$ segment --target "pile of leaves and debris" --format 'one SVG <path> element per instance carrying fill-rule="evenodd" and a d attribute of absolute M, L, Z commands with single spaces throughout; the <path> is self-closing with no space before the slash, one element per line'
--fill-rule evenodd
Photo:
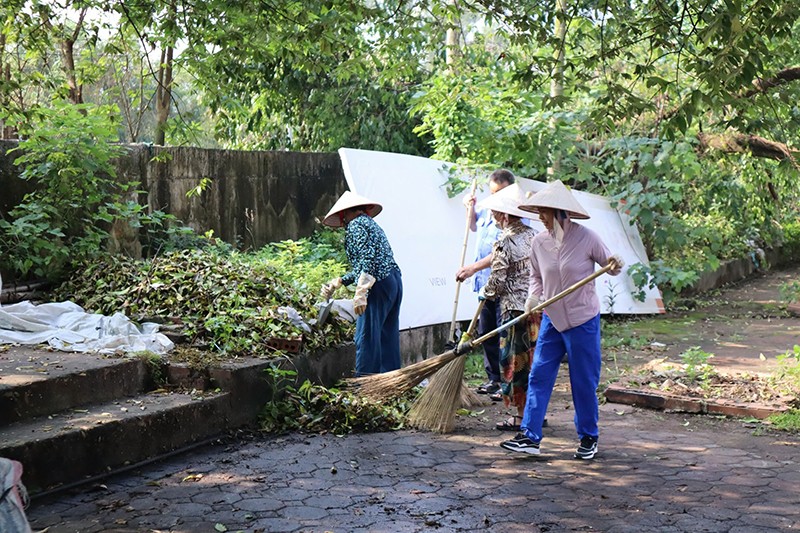
<path fill-rule="evenodd" d="M 673 395 L 706 399 L 724 399 L 742 403 L 756 403 L 780 405 L 800 409 L 800 347 L 796 346 L 794 352 L 788 352 L 779 358 L 780 363 L 778 371 L 767 377 L 754 374 L 742 374 L 730 375 L 718 373 L 708 360 L 714 356 L 695 347 L 689 349 L 681 355 L 682 363 L 670 362 L 666 358 L 653 360 L 639 368 L 634 373 L 622 376 L 617 384 L 632 389 L 656 390 Z"/>
<path fill-rule="evenodd" d="M 259 418 L 261 429 L 267 432 L 278 433 L 299 430 L 317 433 L 331 433 L 337 435 L 361 432 L 373 432 L 399 430 L 404 427 L 407 413 L 417 392 L 413 391 L 399 398 L 383 402 L 377 402 L 357 395 L 345 389 L 328 388 L 313 384 L 307 380 L 297 388 L 293 385 L 296 375 L 295 371 L 278 369 L 273 367 L 267 370 L 268 379 L 273 385 L 274 397 L 267 402 Z"/>
<path fill-rule="evenodd" d="M 120 312 L 139 322 L 151 321 L 161 323 L 184 339 L 170 356 L 171 360 L 207 365 L 212 360 L 224 360 L 243 355 L 265 357 L 283 354 L 275 345 L 275 339 L 302 340 L 302 349 L 308 352 L 352 340 L 353 324 L 332 316 L 325 324 L 305 330 L 279 308 L 293 308 L 307 323 L 316 317 L 320 286 L 330 277 L 344 272 L 346 266 L 337 258 L 309 257 L 307 252 L 315 248 L 308 241 L 277 244 L 255 253 L 240 253 L 228 248 L 211 247 L 172 251 L 148 260 L 135 260 L 117 255 L 100 257 L 78 268 L 77 273 L 56 291 L 56 297 L 76 302 L 88 311 L 108 315 Z"/>

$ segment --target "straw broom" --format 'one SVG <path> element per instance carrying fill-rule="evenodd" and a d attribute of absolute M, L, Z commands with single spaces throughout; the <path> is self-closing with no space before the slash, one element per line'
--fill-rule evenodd
<path fill-rule="evenodd" d="M 459 405 L 464 405 L 464 391 L 472 392 L 464 385 L 465 357 L 457 357 L 432 376 L 428 385 L 414 402 L 408 414 L 408 422 L 413 427 L 446 433 L 452 430 L 455 422 L 453 414 Z M 477 324 L 477 320 L 485 304 L 485 300 L 481 300 L 467 331 L 462 337 L 459 343 L 460 347 L 469 342 Z"/>
<path fill-rule="evenodd" d="M 454 349 L 448 350 L 439 355 L 410 365 L 400 369 L 384 373 L 345 379 L 345 385 L 356 388 L 361 395 L 377 401 L 383 401 L 405 394 L 416 386 L 427 377 L 431 376 L 450 362 L 515 324 L 527 319 L 532 314 L 542 310 L 549 305 L 570 294 L 582 286 L 592 281 L 613 268 L 616 264 L 611 262 L 604 267 L 569 287 L 560 293 L 541 303 L 530 311 L 522 314 L 471 342 L 463 343 Z"/>

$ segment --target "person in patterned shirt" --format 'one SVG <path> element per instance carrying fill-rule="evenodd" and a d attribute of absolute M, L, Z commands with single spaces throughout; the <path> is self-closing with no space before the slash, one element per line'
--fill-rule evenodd
<path fill-rule="evenodd" d="M 351 269 L 346 273 L 323 286 L 322 295 L 324 299 L 330 298 L 338 287 L 356 284 L 355 295 L 353 299 L 354 310 L 357 316 L 355 338 L 356 350 L 356 362 L 355 375 L 360 376 L 391 371 L 400 368 L 399 313 L 403 292 L 401 272 L 394 259 L 392 250 L 383 230 L 373 219 L 382 209 L 381 205 L 347 190 L 339 199 L 324 218 L 323 223 L 329 227 L 345 227 L 345 250 Z"/>
<path fill-rule="evenodd" d="M 479 293 L 479 298 L 499 302 L 502 323 L 509 321 L 524 313 L 529 285 L 531 244 L 536 231 L 523 223 L 523 219 L 531 216 L 517 207 L 526 200 L 525 194 L 518 184 L 513 184 L 490 196 L 477 205 L 482 208 L 490 210 L 501 233 L 494 245 L 491 257 L 491 270 L 486 283 Z M 526 403 L 528 379 L 532 357 L 532 347 L 536 341 L 542 313 L 536 313 L 527 319 L 510 327 L 501 333 L 500 342 L 499 370 L 502 382 L 500 392 L 505 405 L 516 408 L 517 414 L 495 425 L 500 430 L 519 431 Z"/>

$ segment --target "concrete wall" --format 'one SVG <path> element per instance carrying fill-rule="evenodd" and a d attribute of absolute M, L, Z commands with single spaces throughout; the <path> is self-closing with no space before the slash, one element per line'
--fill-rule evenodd
<path fill-rule="evenodd" d="M 215 235 L 225 241 L 250 248 L 258 248 L 269 242 L 308 236 L 319 226 L 315 219 L 321 218 L 347 188 L 339 156 L 335 153 L 314 153 L 216 150 L 178 147 L 164 147 L 136 144 L 127 146 L 128 154 L 116 161 L 120 182 L 139 183 L 143 193 L 137 199 L 142 205 L 171 214 L 199 232 L 213 230 Z M 30 186 L 18 178 L 18 171 L 13 165 L 14 155 L 6 152 L 17 145 L 15 141 L 0 141 L 0 186 L 4 192 L 0 199 L 0 214 L 5 213 L 20 201 Z M 204 178 L 211 179 L 208 188 L 198 197 L 187 198 L 186 193 L 200 184 Z"/>
<path fill-rule="evenodd" d="M 785 266 L 791 263 L 784 253 L 779 249 L 765 251 L 764 257 L 759 260 L 761 264 L 757 265 L 752 258 L 746 258 L 723 261 L 716 270 L 703 273 L 693 285 L 682 292 L 683 295 L 690 296 L 700 294 L 707 291 L 715 289 L 734 282 L 740 281 L 752 275 L 759 270 L 768 270 L 772 268 Z"/>
<path fill-rule="evenodd" d="M 315 153 L 215 150 L 192 148 L 168 148 L 137 145 L 130 147 L 130 158 L 120 166 L 127 179 L 140 181 L 150 207 L 170 213 L 201 233 L 212 228 L 215 234 L 225 241 L 247 247 L 258 248 L 269 242 L 308 236 L 319 226 L 315 219 L 320 219 L 347 188 L 339 156 L 335 153 Z M 199 197 L 187 198 L 187 192 L 197 186 L 205 178 L 210 178 L 210 185 Z M 166 162 L 153 162 L 155 155 Z"/>

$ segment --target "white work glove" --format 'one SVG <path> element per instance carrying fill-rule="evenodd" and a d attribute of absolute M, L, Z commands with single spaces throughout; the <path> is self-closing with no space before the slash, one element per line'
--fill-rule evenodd
<path fill-rule="evenodd" d="M 336 290 L 343 285 L 342 278 L 338 277 L 323 285 L 321 291 L 321 296 L 324 301 L 330 299 Z"/>
<path fill-rule="evenodd" d="M 609 262 L 613 262 L 616 264 L 608 272 L 609 275 L 615 276 L 621 273 L 622 269 L 625 264 L 624 260 L 616 253 L 609 258 Z"/>
<path fill-rule="evenodd" d="M 353 301 L 354 312 L 360 316 L 365 312 L 367 305 L 367 299 L 369 290 L 377 280 L 372 276 L 366 272 L 362 272 L 358 280 Z"/>
<path fill-rule="evenodd" d="M 525 313 L 530 313 L 533 309 L 539 305 L 540 301 L 538 297 L 534 294 L 530 294 L 526 300 L 524 308 Z"/>

